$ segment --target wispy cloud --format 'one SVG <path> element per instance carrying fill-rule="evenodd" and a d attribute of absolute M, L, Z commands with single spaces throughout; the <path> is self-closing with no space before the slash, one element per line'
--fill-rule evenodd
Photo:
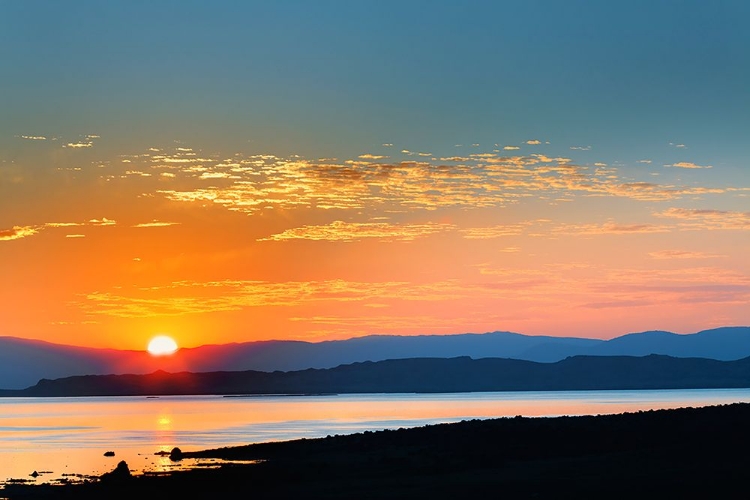
<path fill-rule="evenodd" d="M 459 230 L 465 239 L 491 239 L 509 236 L 521 235 L 525 229 L 532 223 L 528 222 L 523 222 L 525 223 L 495 225 L 490 227 L 482 227 L 468 228 Z"/>
<path fill-rule="evenodd" d="M 668 259 L 704 259 L 722 257 L 719 255 L 696 251 L 672 250 L 662 250 L 660 251 L 650 252 L 649 254 L 652 258 L 661 260 Z"/>
<path fill-rule="evenodd" d="M 0 241 L 6 241 L 23 238 L 37 234 L 41 231 L 47 229 L 65 228 L 83 226 L 112 226 L 116 224 L 116 221 L 105 218 L 100 219 L 93 219 L 83 222 L 50 222 L 37 225 L 27 226 L 14 226 L 13 228 L 5 230 L 0 230 Z M 83 237 L 83 235 L 66 235 L 66 237 Z"/>
<path fill-rule="evenodd" d="M 26 135 L 22 135 L 18 137 L 22 138 L 20 139 L 31 140 L 47 140 L 47 137 L 45 136 L 38 136 Z"/>
<path fill-rule="evenodd" d="M 89 314 L 123 317 L 145 317 L 208 313 L 239 310 L 251 307 L 274 306 L 294 306 L 310 302 L 354 302 L 361 303 L 376 300 L 433 301 L 454 299 L 465 295 L 466 290 L 452 281 L 423 284 L 413 284 L 406 282 L 359 282 L 340 280 L 285 282 L 226 280 L 209 282 L 176 282 L 164 287 L 131 288 L 126 295 L 122 293 L 94 292 L 84 295 L 85 300 L 75 303 Z M 170 290 L 170 296 L 165 296 L 165 290 Z"/>
<path fill-rule="evenodd" d="M 83 136 L 79 141 L 69 142 L 63 145 L 64 148 L 70 148 L 74 149 L 89 148 L 93 147 L 95 140 L 100 138 L 100 136 L 95 134 L 90 134 Z"/>
<path fill-rule="evenodd" d="M 679 227 L 686 230 L 746 230 L 750 229 L 750 212 L 728 211 L 704 209 L 671 208 L 654 214 L 658 217 L 677 219 L 681 220 Z"/>
<path fill-rule="evenodd" d="M 11 229 L 0 230 L 0 241 L 9 241 L 23 238 L 34 235 L 38 232 L 38 229 L 32 226 L 13 226 Z"/>
<path fill-rule="evenodd" d="M 629 180 L 600 162 L 592 167 L 577 165 L 569 158 L 538 154 L 510 156 L 492 152 L 480 152 L 462 156 L 442 157 L 439 163 L 432 159 L 381 164 L 377 155 L 360 155 L 357 160 L 338 161 L 331 159 L 311 161 L 296 157 L 285 159 L 270 155 L 235 156 L 230 159 L 213 158 L 188 150 L 169 153 L 162 151 L 152 157 L 148 152 L 140 161 L 148 162 L 140 172 L 150 168 L 166 174 L 161 180 L 174 179 L 180 188 L 165 189 L 164 182 L 155 193 L 174 201 L 219 204 L 234 212 L 255 213 L 268 208 L 292 209 L 297 208 L 331 210 L 390 210 L 397 206 L 402 210 L 434 210 L 440 208 L 479 208 L 507 206 L 524 198 L 545 196 L 552 200 L 577 196 L 621 197 L 644 201 L 668 201 L 696 195 L 725 193 L 727 188 L 695 186 L 684 186 Z M 214 185 L 191 183 L 190 179 L 217 181 Z M 405 154 L 416 156 L 429 153 L 417 153 L 404 149 Z"/>
<path fill-rule="evenodd" d="M 713 167 L 710 165 L 703 166 L 690 162 L 679 162 L 669 165 L 665 165 L 668 167 L 672 167 L 688 169 L 708 169 Z"/>
<path fill-rule="evenodd" d="M 177 225 L 181 224 L 177 222 L 170 222 L 154 220 L 150 222 L 136 224 L 131 227 L 138 228 L 143 228 L 164 227 L 170 226 Z"/>
<path fill-rule="evenodd" d="M 417 238 L 448 230 L 455 229 L 454 225 L 433 223 L 417 224 L 392 224 L 381 222 L 351 223 L 340 221 L 335 221 L 326 225 L 308 225 L 286 230 L 281 233 L 272 235 L 266 238 L 259 239 L 258 241 L 280 241 L 300 239 L 322 241 L 338 241 L 351 242 L 364 239 L 377 239 L 385 241 L 411 241 Z"/>
<path fill-rule="evenodd" d="M 634 224 L 621 224 L 611 221 L 601 224 L 565 224 L 557 226 L 553 229 L 553 233 L 580 235 L 626 234 L 655 233 L 668 232 L 671 228 L 665 225 L 659 225 L 646 223 Z"/>
<path fill-rule="evenodd" d="M 116 221 L 105 217 L 101 218 L 103 219 L 92 219 L 85 223 L 83 224 L 98 226 L 112 226 L 116 225 Z"/>
<path fill-rule="evenodd" d="M 79 148 L 90 148 L 93 146 L 93 142 L 71 142 L 66 144 L 62 147 L 78 149 Z"/>

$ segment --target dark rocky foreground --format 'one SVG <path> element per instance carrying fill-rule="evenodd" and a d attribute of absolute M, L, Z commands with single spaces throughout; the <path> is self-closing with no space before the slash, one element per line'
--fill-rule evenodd
<path fill-rule="evenodd" d="M 182 454 L 194 458 L 257 459 L 263 462 L 250 465 L 226 465 L 218 469 L 199 469 L 162 476 L 131 476 L 121 470 L 93 483 L 64 486 L 38 486 L 10 485 L 0 496 L 12 498 L 295 498 L 468 498 L 489 496 L 498 498 L 747 498 L 750 491 L 750 404 L 737 404 L 696 409 L 663 410 L 605 416 L 477 420 L 416 428 L 228 448 Z"/>

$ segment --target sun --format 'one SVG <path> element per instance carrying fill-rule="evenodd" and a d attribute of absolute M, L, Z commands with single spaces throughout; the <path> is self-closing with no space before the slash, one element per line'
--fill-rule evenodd
<path fill-rule="evenodd" d="M 178 349 L 178 345 L 174 339 L 165 335 L 158 335 L 151 339 L 146 350 L 153 356 L 164 356 L 174 354 Z"/>

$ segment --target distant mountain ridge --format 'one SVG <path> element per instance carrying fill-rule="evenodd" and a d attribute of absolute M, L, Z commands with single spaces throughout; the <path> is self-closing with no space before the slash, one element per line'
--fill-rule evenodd
<path fill-rule="evenodd" d="M 721 361 L 698 358 L 677 358 L 660 355 L 650 355 L 643 357 L 621 356 L 577 356 L 553 363 L 546 363 L 500 358 L 486 358 L 475 360 L 468 357 L 448 358 L 418 358 L 356 363 L 325 369 L 310 369 L 286 372 L 243 371 L 239 372 L 171 373 L 160 371 L 145 375 L 114 375 L 80 376 L 51 380 L 42 380 L 34 386 L 20 391 L 0 391 L 0 396 L 32 396 L 37 397 L 92 396 L 200 395 L 213 394 L 236 395 L 350 393 L 412 393 L 512 391 L 685 389 L 750 387 L 750 357 L 734 361 Z"/>
<path fill-rule="evenodd" d="M 542 362 L 555 362 L 576 355 L 609 356 L 641 356 L 656 354 L 678 357 L 696 357 L 720 360 L 735 360 L 750 356 L 750 327 L 725 327 L 685 335 L 659 331 L 628 334 L 608 340 L 569 337 L 533 336 L 509 332 L 495 332 L 480 334 L 405 336 L 375 335 L 344 340 L 313 343 L 300 341 L 262 341 L 184 348 L 171 357 L 154 358 L 144 352 L 74 347 L 11 337 L 0 337 L 0 389 L 19 389 L 33 385 L 42 378 L 53 379 L 78 375 L 143 374 L 161 370 L 171 372 L 254 371 L 292 371 L 310 368 L 329 368 L 357 362 L 415 358 L 447 358 L 466 356 L 477 359 L 490 357 Z"/>

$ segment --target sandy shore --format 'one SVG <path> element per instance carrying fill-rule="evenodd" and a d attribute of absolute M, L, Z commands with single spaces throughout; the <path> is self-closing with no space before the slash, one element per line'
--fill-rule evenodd
<path fill-rule="evenodd" d="M 216 469 L 197 469 L 165 475 L 130 476 L 123 471 L 88 484 L 61 486 L 9 485 L 0 497 L 17 498 L 241 498 L 448 498 L 489 496 L 503 498 L 624 498 L 665 496 L 669 498 L 745 497 L 750 485 L 747 480 L 750 469 L 750 404 L 735 404 L 695 409 L 664 410 L 603 416 L 540 418 L 502 418 L 324 438 L 260 444 L 182 454 L 187 458 L 214 458 L 260 461 L 254 464 L 226 465 Z"/>

